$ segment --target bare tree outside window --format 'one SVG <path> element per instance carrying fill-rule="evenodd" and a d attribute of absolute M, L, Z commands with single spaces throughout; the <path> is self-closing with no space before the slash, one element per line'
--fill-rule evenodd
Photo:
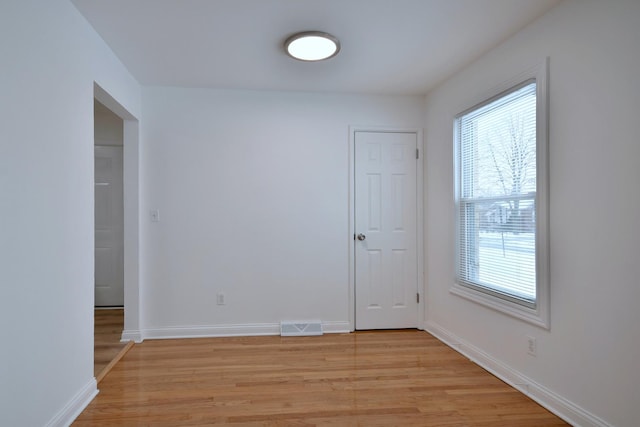
<path fill-rule="evenodd" d="M 480 186 L 483 190 L 484 197 L 507 196 L 521 196 L 535 193 L 536 177 L 536 154 L 535 119 L 521 113 L 514 113 L 501 119 L 503 122 L 479 137 L 485 140 L 479 141 L 480 155 L 478 162 L 478 173 L 482 182 Z M 521 198 L 515 198 L 504 202 L 497 202 L 489 207 L 482 222 L 483 228 L 499 228 L 505 231 L 516 233 L 533 231 L 535 224 L 535 213 L 534 204 L 525 202 L 521 205 Z"/>

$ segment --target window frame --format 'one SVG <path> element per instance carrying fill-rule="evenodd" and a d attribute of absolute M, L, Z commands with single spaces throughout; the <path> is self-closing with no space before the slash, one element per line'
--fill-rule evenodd
<path fill-rule="evenodd" d="M 480 97 L 478 102 L 474 102 L 472 107 L 467 108 L 454 117 L 454 151 L 455 245 L 455 262 L 454 285 L 449 289 L 451 293 L 482 305 L 525 321 L 545 329 L 550 329 L 549 248 L 549 224 L 548 133 L 548 67 L 549 59 L 545 58 L 542 62 L 525 70 L 521 73 L 497 86 Z M 517 90 L 532 81 L 536 82 L 536 183 L 535 208 L 536 223 L 535 236 L 536 286 L 536 298 L 533 304 L 490 289 L 471 284 L 459 277 L 460 265 L 460 244 L 461 222 L 460 207 L 462 171 L 460 159 L 461 144 L 458 124 L 461 117 Z"/>

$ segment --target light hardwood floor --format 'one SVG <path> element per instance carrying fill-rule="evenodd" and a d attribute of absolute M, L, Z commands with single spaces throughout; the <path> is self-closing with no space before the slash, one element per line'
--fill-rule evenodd
<path fill-rule="evenodd" d="M 75 426 L 139 425 L 162 426 L 213 425 L 257 426 L 559 426 L 567 424 L 528 398 L 424 332 L 408 330 L 334 334 L 317 337 L 247 337 L 145 341 L 131 349 L 100 384 L 100 393 L 75 422 Z"/>
<path fill-rule="evenodd" d="M 125 343 L 121 343 L 120 340 L 124 325 L 124 309 L 94 309 L 94 375 L 97 377 L 109 364 L 125 346 Z"/>

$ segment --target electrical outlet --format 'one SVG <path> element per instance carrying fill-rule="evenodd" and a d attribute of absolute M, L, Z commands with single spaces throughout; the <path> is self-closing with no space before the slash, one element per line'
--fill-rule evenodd
<path fill-rule="evenodd" d="M 535 337 L 530 336 L 526 336 L 527 342 L 527 354 L 532 355 L 530 356 L 536 357 L 537 355 L 537 341 Z"/>
<path fill-rule="evenodd" d="M 224 293 L 220 292 L 217 295 L 217 305 L 225 305 L 225 297 Z"/>

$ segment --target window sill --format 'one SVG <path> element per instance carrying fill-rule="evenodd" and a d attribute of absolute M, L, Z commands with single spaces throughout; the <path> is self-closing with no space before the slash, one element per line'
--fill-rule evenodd
<path fill-rule="evenodd" d="M 455 283 L 450 289 L 451 293 L 476 303 L 492 309 L 544 329 L 549 330 L 550 326 L 548 311 L 540 308 L 546 304 L 538 304 L 537 308 L 533 309 L 497 297 L 466 286 Z"/>

